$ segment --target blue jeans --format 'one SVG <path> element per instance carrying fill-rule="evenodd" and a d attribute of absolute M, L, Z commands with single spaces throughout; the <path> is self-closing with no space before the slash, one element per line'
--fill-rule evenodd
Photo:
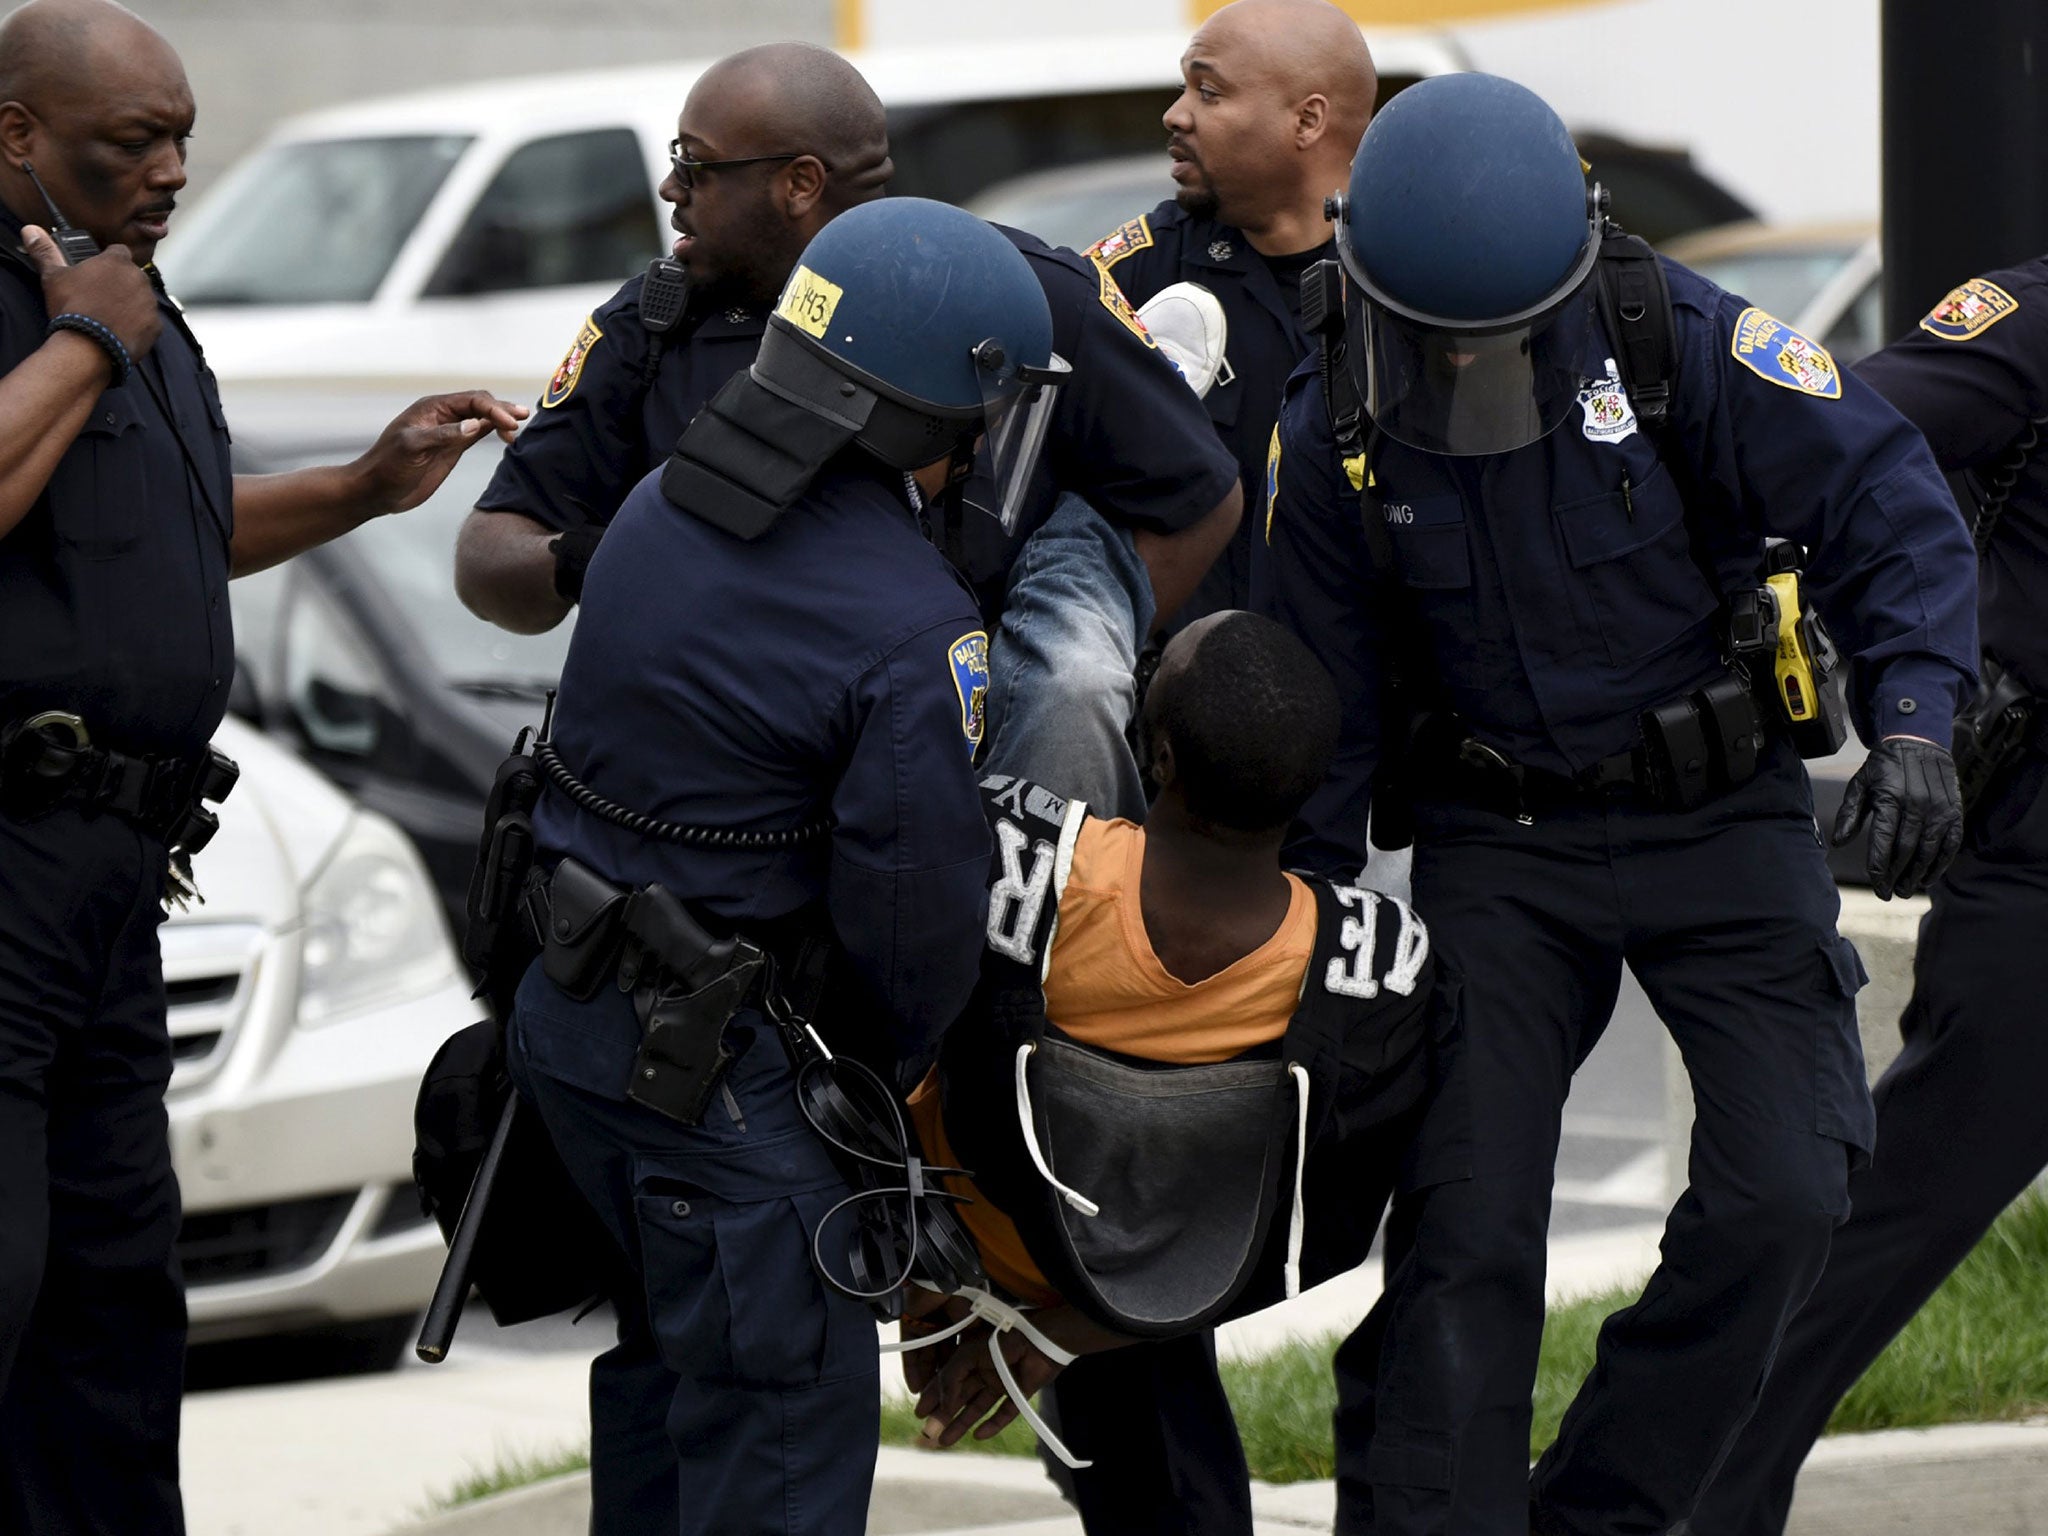
<path fill-rule="evenodd" d="M 990 661 L 988 771 L 1029 779 L 1068 797 L 1083 800 L 1100 815 L 1142 820 L 1145 807 L 1142 780 L 1125 735 L 1136 701 L 1134 667 L 1155 614 L 1150 579 L 1127 530 L 1115 528 L 1081 498 L 1063 496 L 1050 519 L 1027 540 L 1013 565 Z"/>

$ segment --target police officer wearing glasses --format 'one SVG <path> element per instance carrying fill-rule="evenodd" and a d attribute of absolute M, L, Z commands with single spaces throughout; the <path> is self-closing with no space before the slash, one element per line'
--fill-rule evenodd
<path fill-rule="evenodd" d="M 660 188 L 677 234 L 673 258 L 629 282 L 587 320 L 542 397 L 534 422 L 506 455 L 457 543 L 456 590 L 475 613 L 514 630 L 537 631 L 560 622 L 580 596 L 582 572 L 618 505 L 721 384 L 750 364 L 771 308 L 806 241 L 847 210 L 883 196 L 892 171 L 884 107 L 856 68 L 835 54 L 806 44 L 777 42 L 720 59 L 695 83 L 682 109 L 671 172 Z M 989 732 L 1008 769 L 1125 814 L 1143 814 L 1142 783 L 1124 737 L 1135 699 L 1132 668 L 1153 614 L 1179 607 L 1234 531 L 1244 499 L 1229 455 L 1216 441 L 1200 401 L 1154 344 L 1120 292 L 1080 256 L 1006 229 L 1038 277 L 1054 318 L 1056 348 L 1075 370 L 1052 421 L 1034 493 L 1004 520 L 985 516 L 987 493 L 977 482 L 933 523 L 933 539 L 971 580 L 994 639 Z"/>
<path fill-rule="evenodd" d="M 1437 1042 L 1439 1082 L 1405 1180 L 1402 1257 L 1383 1300 L 1340 1355 L 1339 1530 L 1484 1536 L 1662 1531 L 1686 1517 L 1750 1411 L 1786 1323 L 1814 1284 L 1873 1136 L 1853 1001 L 1864 972 L 1844 938 L 1795 741 L 1810 741 L 1807 683 L 1788 691 L 1772 660 L 1786 635 L 1825 653 L 1804 612 L 1816 604 L 1850 666 L 1849 711 L 1872 752 L 1849 789 L 1840 836 L 1870 821 L 1872 881 L 1881 896 L 1924 889 L 1952 856 L 1961 827 L 1948 725 L 1976 667 L 1970 540 L 1920 435 L 1807 337 L 1680 268 L 1613 245 L 1565 127 L 1542 101 L 1504 79 L 1467 75 L 1422 82 L 1384 108 L 1361 142 L 1337 230 L 1345 284 L 1340 355 L 1294 375 L 1283 410 L 1271 539 L 1283 612 L 1337 673 L 1347 712 L 1341 766 L 1306 814 L 1304 857 L 1340 869 L 1365 857 L 1367 813 L 1413 825 L 1415 902 L 1428 915 L 1457 1025 Z M 1545 1230 L 1564 1096 L 1610 1015 L 1627 964 L 1682 1049 L 1696 1103 L 1690 1170 L 1643 1298 L 1604 1324 L 1595 1368 L 1529 1482 L 1530 1395 L 1544 1313 Z M 1804 547 L 1799 595 L 1777 579 L 1798 555 L 1775 554 L 1759 599 L 1769 536 Z"/>
<path fill-rule="evenodd" d="M 434 397 L 409 408 L 354 464 L 271 476 L 233 475 L 220 397 L 198 346 L 149 262 L 181 191 L 194 103 L 178 57 L 162 36 L 107 0 L 37 0 L 0 22 L 0 1531 L 180 1531 L 176 1452 L 186 1315 L 174 1250 L 181 1220 L 162 1097 L 172 1069 L 157 929 L 167 902 L 191 897 L 192 857 L 210 836 L 234 766 L 209 750 L 235 667 L 226 582 L 429 496 L 464 451 L 496 428 L 509 438 L 521 410 L 479 394 Z"/>

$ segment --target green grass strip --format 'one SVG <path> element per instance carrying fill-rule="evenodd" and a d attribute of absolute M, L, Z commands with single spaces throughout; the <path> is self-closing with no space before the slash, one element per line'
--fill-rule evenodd
<path fill-rule="evenodd" d="M 501 1493 L 589 1468 L 588 1450 L 580 1447 L 564 1447 L 544 1452 L 500 1452 L 492 1467 L 472 1471 L 448 1489 L 431 1497 L 429 1512 L 444 1511 Z"/>

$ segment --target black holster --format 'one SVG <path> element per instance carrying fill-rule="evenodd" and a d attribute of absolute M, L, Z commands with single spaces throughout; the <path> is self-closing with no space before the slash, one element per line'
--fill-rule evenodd
<path fill-rule="evenodd" d="M 486 804 L 483 825 L 465 904 L 466 924 L 462 948 L 464 959 L 479 981 L 476 995 L 486 997 L 498 1022 L 508 1019 L 519 982 L 537 952 L 537 942 L 523 909 L 534 872 L 535 840 L 530 817 L 541 792 L 541 778 L 533 756 L 525 748 L 529 739 L 523 732 L 519 742 L 499 767 Z"/>
<path fill-rule="evenodd" d="M 2036 737 L 2040 702 L 2017 675 L 1985 656 L 1981 664 L 1981 681 L 1975 696 L 1958 714 L 1954 724 L 1954 757 L 1960 793 L 1966 808 L 1979 803 L 2005 772 L 2023 756 Z"/>
<path fill-rule="evenodd" d="M 737 1055 L 725 1039 L 727 1025 L 739 1010 L 762 995 L 767 981 L 767 958 L 760 947 L 737 935 L 715 938 L 672 893 L 657 883 L 629 892 L 569 858 L 562 859 L 548 882 L 542 902 L 543 970 L 551 982 L 572 998 L 588 1001 L 610 979 L 631 996 L 644 1034 L 625 1090 L 628 1098 L 686 1125 L 697 1125 Z"/>

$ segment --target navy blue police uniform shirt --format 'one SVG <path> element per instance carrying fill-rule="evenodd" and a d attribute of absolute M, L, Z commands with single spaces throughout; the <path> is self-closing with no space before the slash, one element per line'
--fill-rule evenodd
<path fill-rule="evenodd" d="M 685 333 L 666 346 L 650 388 L 642 379 L 655 341 L 640 317 L 643 274 L 635 276 L 584 321 L 525 428 L 507 449 L 478 505 L 485 510 L 513 510 L 557 531 L 608 524 L 627 495 L 650 470 L 667 459 L 684 427 L 730 377 L 752 364 L 766 326 L 766 311 L 758 306 L 720 306 L 694 301 L 684 321 Z"/>
<path fill-rule="evenodd" d="M 1261 256 L 1235 227 L 1188 213 L 1170 199 L 1092 245 L 1087 254 L 1140 307 L 1162 289 L 1182 280 L 1197 283 L 1214 293 L 1226 314 L 1228 377 L 1220 377 L 1202 402 L 1213 429 L 1238 466 L 1247 510 L 1239 531 L 1177 619 L 1181 624 L 1223 608 L 1271 609 L 1270 577 L 1256 510 L 1263 505 L 1264 471 L 1286 379 L 1312 349 L 1312 340 L 1300 325 L 1300 280 L 1309 263 L 1334 254 L 1333 244 L 1276 261 Z"/>
<path fill-rule="evenodd" d="M 1909 335 L 1859 363 L 1855 371 L 1921 429 L 1942 469 L 1978 480 L 1996 472 L 2037 421 L 2042 439 L 2048 439 L 2048 257 L 1969 281 L 1951 292 Z M 2018 474 L 1981 563 L 1979 614 L 1984 652 L 2024 679 L 2034 693 L 2048 696 L 2048 444 L 2038 440 Z"/>
<path fill-rule="evenodd" d="M 51 708 L 79 714 L 97 743 L 132 752 L 189 756 L 203 749 L 223 717 L 235 666 L 227 587 L 233 519 L 229 439 L 217 388 L 172 301 L 159 292 L 162 334 L 126 384 L 103 392 L 33 508 L 0 541 L 0 723 Z M 0 210 L 0 374 L 13 370 L 43 345 L 48 318 L 39 280 L 20 246 L 21 223 Z M 169 411 L 169 420 L 138 375 L 146 371 Z M 190 447 L 189 463 L 173 425 Z"/>
<path fill-rule="evenodd" d="M 1122 294 L 1077 253 L 1046 245 L 1027 233 L 998 226 L 1029 260 L 1052 309 L 1055 349 L 1075 370 L 1058 399 L 1030 502 L 1015 534 L 1005 536 L 991 518 L 967 515 L 961 523 L 965 570 L 987 616 L 998 612 L 1006 575 L 1024 539 L 1048 518 L 1060 491 L 1081 495 L 1114 524 L 1171 534 L 1193 524 L 1224 498 L 1236 470 L 1217 446 L 1200 402 L 1144 331 Z M 479 507 L 520 512 L 553 529 L 606 524 L 638 479 L 666 459 L 688 420 L 731 376 L 753 363 L 766 321 L 761 312 L 737 309 L 712 314 L 686 339 L 670 347 L 644 400 L 639 385 L 651 340 L 639 318 L 637 277 L 585 323 L 529 424 L 506 453 Z"/>
<path fill-rule="evenodd" d="M 822 912 L 891 1028 L 899 1058 L 924 1051 L 965 1004 L 978 974 L 990 840 L 971 761 L 983 730 L 988 644 L 970 592 L 918 530 L 900 477 L 845 454 L 758 540 L 741 541 L 675 506 L 652 474 L 626 498 L 587 572 L 587 610 L 570 643 L 553 738 L 567 766 L 603 797 L 666 821 L 767 831 L 832 820 L 830 836 L 777 852 L 688 847 L 646 839 L 578 808 L 551 788 L 535 814 L 536 837 L 547 853 L 571 855 L 619 884 L 661 883 L 710 921 L 741 930 L 793 914 Z M 591 1091 L 619 1095 L 638 1038 L 584 1039 L 558 1031 L 528 1044 L 540 1066 Z"/>
<path fill-rule="evenodd" d="M 1719 585 L 1739 570 L 1753 584 L 1767 534 L 1807 545 L 1806 585 L 1851 667 L 1851 710 L 1865 741 L 1906 733 L 1948 745 L 1953 712 L 1975 674 L 1976 634 L 1969 536 L 1922 438 L 1872 389 L 1844 376 L 1823 348 L 1694 274 L 1667 262 L 1678 336 L 1672 423 L 1697 487 L 1691 516 L 1620 386 L 1602 326 L 1592 319 L 1579 369 L 1586 383 L 1565 423 L 1539 442 L 1505 455 L 1455 460 L 1380 439 L 1371 465 L 1396 566 L 1438 674 L 1438 702 L 1457 711 L 1477 737 L 1521 764 L 1572 775 L 1635 744 L 1639 713 L 1699 687 L 1723 669 Z M 1368 785 L 1377 760 L 1382 614 L 1370 601 L 1371 569 L 1351 467 L 1341 465 L 1314 363 L 1290 378 L 1271 465 L 1268 533 L 1281 615 L 1331 667 L 1344 702 L 1345 726 L 1337 767 L 1303 814 L 1304 840 L 1291 852 L 1316 870 L 1356 870 L 1364 861 Z"/>

